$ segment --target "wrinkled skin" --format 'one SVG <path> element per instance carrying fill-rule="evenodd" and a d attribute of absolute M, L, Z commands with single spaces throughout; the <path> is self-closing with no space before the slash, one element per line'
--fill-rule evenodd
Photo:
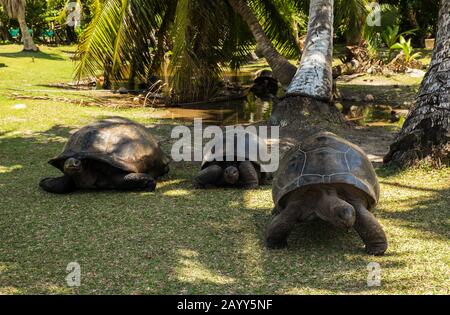
<path fill-rule="evenodd" d="M 194 188 L 223 187 L 233 187 L 247 189 L 252 189 L 258 187 L 260 175 L 254 166 L 252 162 L 246 161 L 241 162 L 220 163 L 213 164 L 208 166 L 199 172 L 193 181 Z"/>
<path fill-rule="evenodd" d="M 154 191 L 156 187 L 155 181 L 150 175 L 143 173 L 132 173 L 121 170 L 104 163 L 88 159 L 82 160 L 72 157 L 64 161 L 64 176 L 53 178 L 45 178 L 39 183 L 40 187 L 46 191 L 53 193 L 63 194 L 72 192 L 78 189 L 83 189 L 104 190 L 108 189 L 127 190 L 139 190 Z"/>
<path fill-rule="evenodd" d="M 387 241 L 386 236 L 381 226 L 374 216 L 367 210 L 368 204 L 364 194 L 356 189 L 347 185 L 315 185 L 306 189 L 294 192 L 288 196 L 283 209 L 273 209 L 276 215 L 267 230 L 266 239 L 266 243 L 267 247 L 274 249 L 287 247 L 287 239 L 294 227 L 296 223 L 301 222 L 308 221 L 315 218 L 319 218 L 330 223 L 339 228 L 348 229 L 355 229 L 366 246 L 367 253 L 371 255 L 383 255 L 387 248 Z"/>
<path fill-rule="evenodd" d="M 230 167 L 225 168 L 223 176 L 224 177 L 224 181 L 229 185 L 234 185 L 238 182 L 239 178 L 239 170 L 237 167 L 233 166 L 228 166 Z"/>

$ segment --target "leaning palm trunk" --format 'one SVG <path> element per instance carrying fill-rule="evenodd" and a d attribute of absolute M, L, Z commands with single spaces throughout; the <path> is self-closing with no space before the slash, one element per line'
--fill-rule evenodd
<path fill-rule="evenodd" d="M 0 0 L 0 3 L 4 6 L 5 10 L 10 18 L 18 20 L 21 32 L 23 44 L 24 44 L 24 51 L 37 51 L 38 49 L 33 40 L 28 30 L 27 24 L 25 18 L 25 14 L 26 0 Z"/>
<path fill-rule="evenodd" d="M 27 24 L 25 20 L 25 14 L 18 16 L 17 19 L 19 23 L 21 31 L 23 44 L 24 44 L 24 51 L 37 51 L 38 49 L 34 42 L 32 37 L 28 31 L 28 29 Z"/>
<path fill-rule="evenodd" d="M 438 167 L 443 164 L 450 165 L 450 0 L 441 0 L 441 6 L 435 48 L 429 69 L 423 81 L 414 106 L 411 110 L 400 132 L 395 141 L 391 146 L 390 151 L 385 158 L 385 163 L 391 163 L 401 166 L 412 166 L 423 160 Z"/>
<path fill-rule="evenodd" d="M 308 32 L 300 65 L 287 91 L 288 95 L 299 95 L 311 97 L 319 100 L 332 101 L 332 84 L 333 80 L 332 75 L 333 39 L 333 0 L 312 0 L 310 6 Z"/>
<path fill-rule="evenodd" d="M 339 127 L 346 121 L 333 103 L 332 82 L 333 8 L 333 0 L 310 0 L 310 18 L 308 28 L 308 32 L 300 65 L 287 91 L 285 98 L 278 104 L 274 106 L 271 117 L 271 124 L 281 125 L 280 133 L 281 138 L 296 141 L 318 131 L 325 130 L 333 130 L 334 126 Z"/>
<path fill-rule="evenodd" d="M 276 49 L 270 40 L 266 35 L 261 25 L 247 3 L 247 1 L 239 0 L 228 0 L 235 12 L 239 14 L 248 25 L 258 45 L 258 49 L 266 59 L 273 72 L 274 77 L 279 80 L 282 85 L 287 86 L 289 85 L 296 71 L 296 67 L 289 62 L 287 58 L 283 57 Z"/>

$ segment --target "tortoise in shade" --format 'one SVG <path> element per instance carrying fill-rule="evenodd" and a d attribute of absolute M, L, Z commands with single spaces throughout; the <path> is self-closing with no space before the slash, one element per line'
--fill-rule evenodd
<path fill-rule="evenodd" d="M 113 117 L 92 123 L 81 128 L 70 137 L 61 154 L 49 161 L 51 165 L 59 169 L 64 175 L 60 177 L 42 179 L 39 184 L 41 188 L 49 192 L 62 194 L 69 193 L 78 189 L 93 189 L 102 190 L 106 189 L 127 190 L 142 190 L 153 191 L 156 186 L 155 180 L 169 171 L 169 165 L 170 160 L 164 153 L 156 140 L 144 126 L 127 119 L 119 117 Z"/>
<path fill-rule="evenodd" d="M 269 180 L 270 173 L 266 171 L 264 163 L 258 160 L 259 155 L 257 156 L 252 155 L 250 148 L 252 147 L 257 149 L 261 146 L 267 146 L 266 142 L 255 134 L 241 129 L 238 129 L 225 132 L 223 138 L 217 139 L 209 143 L 205 150 L 206 154 L 204 155 L 200 171 L 193 180 L 193 184 L 195 188 L 223 187 L 230 187 L 246 189 L 253 189 L 258 187 L 259 185 L 264 184 Z M 226 143 L 232 143 L 234 149 L 230 150 Z M 239 139 L 243 141 L 243 146 L 239 149 Z"/>
<path fill-rule="evenodd" d="M 278 92 L 279 87 L 278 86 L 278 82 L 273 76 L 272 71 L 268 70 L 264 70 L 259 73 L 255 79 L 250 91 L 254 93 L 258 97 L 262 99 L 270 98 L 270 96 L 276 96 Z"/>
<path fill-rule="evenodd" d="M 366 247 L 367 254 L 376 255 L 383 255 L 387 248 L 387 239 L 382 227 L 371 212 L 379 200 L 380 189 L 375 171 L 371 163 L 361 148 L 329 132 L 320 132 L 310 137 L 287 152 L 280 161 L 280 167 L 273 181 L 272 194 L 275 205 L 273 212 L 275 216 L 268 227 L 266 235 L 266 245 L 270 248 L 281 248 L 287 246 L 287 239 L 296 222 L 303 222 L 318 218 L 326 221 L 340 228 L 347 229 L 354 228 L 360 236 Z"/>

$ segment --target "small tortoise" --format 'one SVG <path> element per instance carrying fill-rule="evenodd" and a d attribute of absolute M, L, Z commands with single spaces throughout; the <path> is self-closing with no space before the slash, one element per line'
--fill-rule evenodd
<path fill-rule="evenodd" d="M 273 213 L 275 216 L 267 230 L 266 243 L 269 248 L 281 248 L 287 246 L 287 239 L 296 222 L 303 222 L 318 218 L 329 222 L 335 226 L 346 229 L 354 228 L 360 236 L 366 246 L 366 251 L 373 255 L 381 255 L 387 250 L 387 241 L 386 236 L 380 224 L 370 211 L 378 203 L 380 191 L 379 184 L 373 166 L 361 148 L 331 133 L 325 132 L 320 132 L 308 138 L 301 144 L 294 147 L 286 153 L 280 162 L 280 166 L 273 183 L 272 194 L 275 205 Z"/>
<path fill-rule="evenodd" d="M 278 81 L 272 76 L 272 71 L 268 70 L 264 70 L 258 73 L 251 88 L 251 92 L 252 92 L 258 97 L 262 99 L 270 98 L 270 96 L 276 96 L 278 92 L 279 87 L 278 86 Z"/>
<path fill-rule="evenodd" d="M 41 188 L 49 192 L 62 194 L 71 192 L 77 189 L 106 189 L 129 190 L 146 190 L 153 191 L 156 186 L 155 179 L 169 172 L 169 159 L 160 148 L 156 140 L 145 127 L 130 120 L 119 117 L 111 117 L 85 126 L 77 131 L 70 137 L 61 154 L 49 161 L 51 165 L 62 171 L 65 175 L 55 178 L 44 178 L 39 184 Z"/>
<path fill-rule="evenodd" d="M 224 137 L 215 141 L 210 142 L 205 150 L 206 154 L 204 155 L 200 171 L 194 179 L 193 182 L 195 188 L 222 187 L 233 187 L 247 189 L 257 188 L 261 184 L 268 180 L 269 174 L 265 169 L 264 164 L 257 160 L 258 156 L 251 155 L 250 148 L 258 150 L 258 146 L 265 145 L 264 141 L 255 134 L 247 132 L 242 129 L 236 129 L 225 133 Z M 239 143 L 238 139 L 243 140 L 244 147 L 238 149 Z M 233 151 L 227 147 L 227 143 L 233 143 Z"/>

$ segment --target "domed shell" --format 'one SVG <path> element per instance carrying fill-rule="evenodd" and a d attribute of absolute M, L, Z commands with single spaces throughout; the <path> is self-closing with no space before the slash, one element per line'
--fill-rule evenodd
<path fill-rule="evenodd" d="M 67 158 L 74 157 L 81 159 L 91 159 L 107 163 L 114 167 L 130 172 L 139 173 L 147 173 L 157 177 L 165 174 L 168 170 L 167 166 L 170 160 L 161 149 L 157 141 L 144 126 L 127 119 L 119 117 L 114 117 L 98 121 L 83 127 L 77 131 L 70 137 L 61 154 L 49 161 L 50 164 L 63 171 L 64 162 Z"/>
<path fill-rule="evenodd" d="M 283 198 L 288 194 L 298 189 L 309 185 L 324 184 L 347 184 L 356 188 L 365 193 L 369 202 L 369 208 L 371 208 L 378 202 L 380 191 L 379 185 L 375 171 L 371 163 L 362 149 L 354 144 L 339 137 L 333 133 L 325 132 L 321 132 L 308 138 L 301 144 L 294 147 L 285 154 L 280 162 L 280 166 L 274 180 L 272 192 L 273 199 L 276 205 L 282 208 L 283 204 Z"/>
<path fill-rule="evenodd" d="M 267 166 L 266 162 L 261 161 L 261 155 L 259 150 L 270 148 L 269 142 L 265 139 L 258 136 L 257 133 L 243 128 L 237 127 L 225 131 L 222 137 L 218 137 L 205 144 L 204 154 L 201 168 L 203 169 L 212 164 L 212 162 L 219 163 L 225 161 L 250 161 L 257 165 L 262 173 L 270 173 L 270 170 Z"/>

